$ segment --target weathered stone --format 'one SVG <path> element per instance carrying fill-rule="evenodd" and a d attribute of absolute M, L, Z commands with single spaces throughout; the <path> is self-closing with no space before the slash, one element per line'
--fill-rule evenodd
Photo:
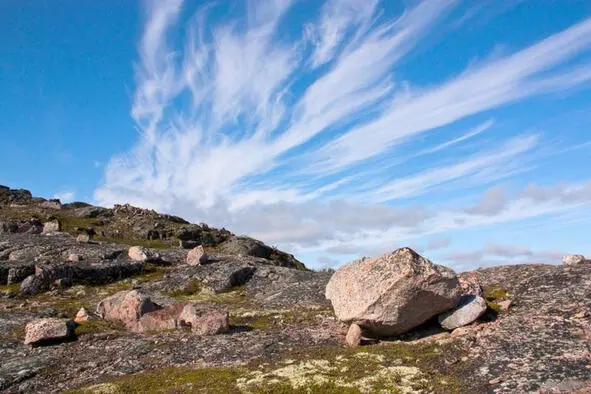
<path fill-rule="evenodd" d="M 74 321 L 77 323 L 86 322 L 93 319 L 92 315 L 83 307 L 77 312 L 77 313 L 75 317 L 74 316 Z"/>
<path fill-rule="evenodd" d="M 459 327 L 472 323 L 486 312 L 487 306 L 485 299 L 479 296 L 467 295 L 461 298 L 460 303 L 457 307 L 440 315 L 438 320 L 442 327 L 448 330 L 452 330 Z"/>
<path fill-rule="evenodd" d="M 70 253 L 68 256 L 68 261 L 75 263 L 79 262 L 84 258 L 80 255 L 75 253 Z"/>
<path fill-rule="evenodd" d="M 585 257 L 582 255 L 567 255 L 563 257 L 562 261 L 564 265 L 574 265 L 579 264 L 585 262 Z"/>
<path fill-rule="evenodd" d="M 137 330 L 137 324 L 141 317 L 147 313 L 160 309 L 158 305 L 152 302 L 148 296 L 136 290 L 123 291 L 104 299 L 98 304 L 96 312 L 98 316 L 105 320 L 117 320 L 122 322 L 128 329 Z"/>
<path fill-rule="evenodd" d="M 41 291 L 42 285 L 38 279 L 36 275 L 33 274 L 28 276 L 21 282 L 20 289 L 20 294 L 26 296 L 35 295 Z"/>
<path fill-rule="evenodd" d="M 91 238 L 90 234 L 89 234 L 86 232 L 79 234 L 76 239 L 77 242 L 80 243 L 86 243 L 90 242 Z"/>
<path fill-rule="evenodd" d="M 332 303 L 337 319 L 347 323 L 356 323 L 378 336 L 390 336 L 402 334 L 435 316 L 456 306 L 460 297 L 460 285 L 454 272 L 446 267 L 435 265 L 409 248 L 404 248 L 377 258 L 365 258 L 349 264 L 337 270 L 330 280 L 326 288 L 326 296 Z"/>
<path fill-rule="evenodd" d="M 362 334 L 362 330 L 360 326 L 354 323 L 349 326 L 349 327 L 345 340 L 347 346 L 352 347 L 357 347 L 361 344 Z"/>
<path fill-rule="evenodd" d="M 42 232 L 44 234 L 52 233 L 61 231 L 61 226 L 60 222 L 56 219 L 55 219 L 44 223 L 44 224 Z"/>
<path fill-rule="evenodd" d="M 46 341 L 59 340 L 65 339 L 74 336 L 75 323 L 71 320 L 67 320 L 55 318 L 41 318 L 27 323 L 25 330 L 25 335 L 24 344 L 39 344 Z"/>
<path fill-rule="evenodd" d="M 146 332 L 168 330 L 176 329 L 180 327 L 180 322 L 179 318 L 184 306 L 183 304 L 176 304 L 167 308 L 158 310 L 145 314 L 140 318 L 138 323 L 134 330 L 140 332 Z"/>
<path fill-rule="evenodd" d="M 184 306 L 180 315 L 179 318 L 182 324 L 190 325 L 192 332 L 200 336 L 213 335 L 225 332 L 229 330 L 229 316 L 228 312 L 215 310 L 207 310 L 203 311 L 198 309 L 195 305 L 189 304 Z"/>
<path fill-rule="evenodd" d="M 55 210 L 60 210 L 63 208 L 59 199 L 50 199 L 52 200 L 47 200 L 40 203 L 38 207 L 45 208 Z"/>
<path fill-rule="evenodd" d="M 188 252 L 186 261 L 188 265 L 201 265 L 206 263 L 208 259 L 208 257 L 202 245 L 201 245 L 194 248 Z"/>

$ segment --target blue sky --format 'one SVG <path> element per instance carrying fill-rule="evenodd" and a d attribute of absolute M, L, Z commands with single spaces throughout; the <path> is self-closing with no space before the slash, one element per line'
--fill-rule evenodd
<path fill-rule="evenodd" d="M 591 220 L 591 4 L 587 1 L 431 1 L 283 0 L 194 2 L 181 0 L 136 2 L 22 1 L 0 0 L 0 184 L 30 189 L 35 195 L 89 201 L 106 206 L 125 201 L 251 235 L 291 251 L 310 267 L 333 267 L 363 255 L 376 255 L 407 245 L 459 271 L 496 264 L 532 262 L 559 263 L 562 253 L 591 254 L 587 233 Z"/>

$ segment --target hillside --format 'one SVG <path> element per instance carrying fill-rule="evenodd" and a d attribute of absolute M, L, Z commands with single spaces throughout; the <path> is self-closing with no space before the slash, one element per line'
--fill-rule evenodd
<path fill-rule="evenodd" d="M 0 188 L 0 389 L 8 393 L 27 392 L 123 393 L 136 392 L 269 393 L 307 392 L 336 393 L 456 393 L 591 392 L 591 262 L 580 258 L 573 264 L 502 266 L 458 274 L 446 268 L 454 291 L 475 292 L 486 300 L 486 312 L 468 324 L 452 329 L 442 329 L 436 317 L 394 337 L 362 335 L 360 346 L 346 347 L 349 322 L 340 321 L 324 292 L 333 274 L 308 270 L 291 255 L 229 231 L 188 223 L 183 219 L 125 205 L 108 209 L 81 203 L 65 204 L 33 197 L 28 191 Z M 432 264 L 408 249 L 401 250 L 422 261 L 420 268 L 411 260 L 415 284 Z M 398 263 L 395 253 L 368 262 L 376 265 L 388 260 Z M 357 321 L 361 327 L 370 322 Z"/>

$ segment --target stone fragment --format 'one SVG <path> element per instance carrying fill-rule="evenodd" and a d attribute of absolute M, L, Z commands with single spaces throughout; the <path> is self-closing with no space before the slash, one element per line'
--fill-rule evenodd
<path fill-rule="evenodd" d="M 45 234 L 53 233 L 61 231 L 61 226 L 60 222 L 56 219 L 45 222 L 43 228 L 42 233 Z"/>
<path fill-rule="evenodd" d="M 75 326 L 75 322 L 71 320 L 60 319 L 56 318 L 41 318 L 27 323 L 25 330 L 25 337 L 24 344 L 39 344 L 46 341 L 60 340 L 66 339 L 74 335 Z"/>
<path fill-rule="evenodd" d="M 566 265 L 574 265 L 579 264 L 585 262 L 585 257 L 582 255 L 565 255 L 562 260 L 563 264 Z"/>
<path fill-rule="evenodd" d="M 134 246 L 129 248 L 128 255 L 131 260 L 142 262 L 146 262 L 159 260 L 160 256 L 149 249 L 139 246 Z"/>
<path fill-rule="evenodd" d="M 199 245 L 188 252 L 186 261 L 188 265 L 201 265 L 206 263 L 208 259 L 208 257 L 202 245 Z"/>
<path fill-rule="evenodd" d="M 466 295 L 461 298 L 460 303 L 457 307 L 440 315 L 438 321 L 444 329 L 451 330 L 471 323 L 477 319 L 485 313 L 487 306 L 485 299 L 479 296 L 470 295 Z"/>
<path fill-rule="evenodd" d="M 86 322 L 93 319 L 92 318 L 92 317 L 88 311 L 83 307 L 77 312 L 77 313 L 75 317 L 74 316 L 74 321 L 77 323 Z"/>
<path fill-rule="evenodd" d="M 451 269 L 434 264 L 409 248 L 401 248 L 392 253 L 375 258 L 365 258 L 346 265 L 335 272 L 327 285 L 325 295 L 331 302 L 338 320 L 348 323 L 356 323 L 374 335 L 381 336 L 392 336 L 401 334 L 423 323 L 431 318 L 456 306 L 460 297 L 460 287 L 457 276 Z"/>
<path fill-rule="evenodd" d="M 352 347 L 358 347 L 361 343 L 362 334 L 362 330 L 360 326 L 358 324 L 352 323 L 354 324 L 351 324 L 348 330 L 345 340 L 347 346 Z"/>
<path fill-rule="evenodd" d="M 76 239 L 77 242 L 80 243 L 86 243 L 90 242 L 91 238 L 89 234 L 85 232 L 80 234 L 79 234 Z"/>

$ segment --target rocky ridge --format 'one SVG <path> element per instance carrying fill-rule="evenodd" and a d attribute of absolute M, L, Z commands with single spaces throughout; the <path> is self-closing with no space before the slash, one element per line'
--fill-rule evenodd
<path fill-rule="evenodd" d="M 331 302 L 343 296 L 324 297 L 332 276 L 337 283 L 340 273 L 308 271 L 292 256 L 251 239 L 203 225 L 193 225 L 180 218 L 124 205 L 108 209 L 81 203 L 68 204 L 32 197 L 28 191 L 0 188 L 0 392 L 79 392 L 83 393 L 156 392 L 280 393 L 293 392 L 356 393 L 390 392 L 443 393 L 589 392 L 591 367 L 591 262 L 580 257 L 567 258 L 562 265 L 527 265 L 494 267 L 455 275 L 444 268 L 439 268 L 407 248 L 369 261 L 383 282 L 398 285 L 381 287 L 387 298 L 377 297 L 390 326 L 398 316 L 415 317 L 407 314 L 391 315 L 391 310 L 404 305 L 424 306 L 425 293 L 415 293 L 416 285 L 431 292 L 429 284 L 447 283 L 446 297 L 454 302 L 418 320 L 391 338 L 369 330 L 371 306 L 358 318 L 343 318 Z M 387 264 L 404 265 L 415 287 L 409 285 Z"/>

